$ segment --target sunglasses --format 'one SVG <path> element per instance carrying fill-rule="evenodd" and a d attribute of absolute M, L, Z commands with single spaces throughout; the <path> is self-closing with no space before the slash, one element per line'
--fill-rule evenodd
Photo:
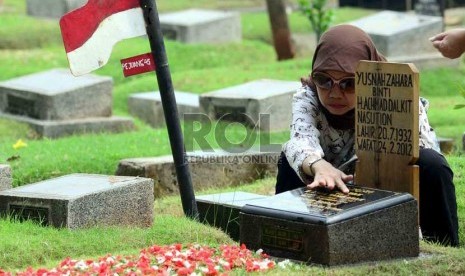
<path fill-rule="evenodd" d="M 347 93 L 354 93 L 355 91 L 355 77 L 346 77 L 336 80 L 334 79 L 330 76 L 329 75 L 322 72 L 314 72 L 312 75 L 312 79 L 316 86 L 322 89 L 329 90 L 333 88 L 334 84 L 337 84 L 342 92 Z"/>

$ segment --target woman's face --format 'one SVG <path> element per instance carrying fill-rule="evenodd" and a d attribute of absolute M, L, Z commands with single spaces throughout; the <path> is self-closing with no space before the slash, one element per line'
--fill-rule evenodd
<path fill-rule="evenodd" d="M 330 71 L 313 72 L 312 77 L 317 89 L 318 96 L 321 103 L 332 115 L 342 115 L 354 108 L 356 100 L 354 74 L 344 72 L 328 70 Z"/>

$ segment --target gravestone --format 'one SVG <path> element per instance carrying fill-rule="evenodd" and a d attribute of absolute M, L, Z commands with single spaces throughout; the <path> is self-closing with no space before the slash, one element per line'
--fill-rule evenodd
<path fill-rule="evenodd" d="M 401 258 L 414 257 L 419 256 L 419 239 L 417 205 L 416 201 L 409 193 L 397 193 L 389 191 L 350 186 L 350 193 L 346 195 L 339 191 L 297 189 L 248 203 L 242 207 L 240 214 L 240 243 L 245 245 L 252 250 L 262 249 L 271 256 L 331 266 L 370 261 L 376 261 Z"/>
<path fill-rule="evenodd" d="M 199 214 L 199 221 L 206 224 L 219 228 L 230 236 L 234 241 L 239 241 L 240 235 L 240 230 L 239 213 L 241 209 L 245 204 L 249 204 L 257 200 L 265 199 L 267 196 L 250 193 L 238 191 L 234 192 L 205 195 L 196 196 L 196 202 Z"/>
<path fill-rule="evenodd" d="M 65 227 L 71 229 L 83 228 L 95 226 L 109 226 L 114 225 L 135 227 L 150 227 L 153 222 L 153 181 L 147 178 L 81 174 L 73 174 L 64 176 L 14 188 L 8 190 L 0 191 L 0 215 L 4 216 L 8 214 L 21 220 L 28 219 L 36 220 L 42 224 L 57 227 Z"/>
<path fill-rule="evenodd" d="M 131 94 L 128 100 L 128 105 L 129 113 L 147 123 L 151 126 L 156 128 L 165 126 L 165 118 L 159 91 L 155 91 L 151 92 L 146 92 Z M 199 97 L 197 94 L 175 91 L 175 94 L 179 118 L 182 119 L 184 114 L 193 113 L 199 113 Z"/>
<path fill-rule="evenodd" d="M 27 14 L 31 16 L 37 17 L 41 17 L 57 19 L 61 18 L 63 15 L 82 6 L 87 3 L 88 0 L 26 0 L 27 10 Z"/>
<path fill-rule="evenodd" d="M 292 113 L 290 109 L 292 105 L 292 98 L 297 89 L 301 87 L 301 83 L 296 81 L 286 81 L 266 79 L 261 79 L 242 84 L 214 91 L 200 95 L 200 108 L 213 120 L 220 120 L 235 121 L 243 123 L 253 127 L 258 126 L 259 129 L 265 131 L 279 131 L 288 130 L 291 122 Z"/>
<path fill-rule="evenodd" d="M 198 190 L 201 189 L 236 186 L 244 183 L 248 183 L 265 177 L 271 175 L 275 175 L 277 170 L 277 164 L 280 155 L 280 151 L 262 151 L 250 150 L 250 151 L 239 153 L 233 153 L 224 151 L 212 152 L 187 152 L 187 160 L 189 163 L 193 187 Z M 154 180 L 154 196 L 157 198 L 166 195 L 180 192 L 176 176 L 175 166 L 171 155 L 165 155 L 167 156 L 139 158 L 131 158 L 120 160 L 115 175 L 136 176 L 150 178 Z"/>
<path fill-rule="evenodd" d="M 441 9 L 441 5 L 438 2 L 438 0 L 418 0 L 415 4 L 415 12 L 418 14 L 434 16 L 443 16 L 443 13 Z"/>
<path fill-rule="evenodd" d="M 163 34 L 165 38 L 179 41 L 187 44 L 200 43 L 216 43 L 239 42 L 242 38 L 240 13 L 197 9 L 189 9 L 187 10 L 160 14 L 159 18 Z"/>
<path fill-rule="evenodd" d="M 0 83 L 0 117 L 12 119 L 27 123 L 41 136 L 53 138 L 77 133 L 90 132 L 117 132 L 134 129 L 133 121 L 127 118 L 112 116 L 112 96 L 113 82 L 110 77 L 104 77 L 90 74 L 75 78 L 67 69 L 53 69 L 46 71 L 32 74 L 11 79 Z"/>
<path fill-rule="evenodd" d="M 12 186 L 12 180 L 11 169 L 9 165 L 1 164 L 0 165 L 0 191 L 10 189 Z"/>
<path fill-rule="evenodd" d="M 419 73 L 413 64 L 400 64 L 383 62 L 361 61 L 358 66 L 355 74 L 356 82 L 355 131 L 355 148 L 358 159 L 355 176 L 355 183 L 365 186 L 394 191 L 410 193 L 419 200 L 419 185 L 418 166 L 414 165 L 419 156 Z"/>
<path fill-rule="evenodd" d="M 458 60 L 445 59 L 431 44 L 429 38 L 443 31 L 443 22 L 442 17 L 422 15 L 408 13 L 389 11 L 383 11 L 348 23 L 358 27 L 368 33 L 380 53 L 384 55 L 388 61 L 403 63 L 414 63 L 418 69 L 448 66 L 459 66 Z"/>

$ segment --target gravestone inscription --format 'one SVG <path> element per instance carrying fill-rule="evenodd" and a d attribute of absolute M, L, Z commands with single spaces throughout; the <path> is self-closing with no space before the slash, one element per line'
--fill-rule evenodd
<path fill-rule="evenodd" d="M 355 147 L 358 160 L 355 177 L 356 184 L 382 189 L 410 193 L 419 199 L 418 176 L 418 167 L 413 165 L 419 156 L 419 73 L 413 64 L 405 64 L 381 62 L 361 61 L 358 66 L 355 77 L 356 81 L 355 133 L 356 137 Z"/>
<path fill-rule="evenodd" d="M 268 254 L 272 256 L 326 265 L 337 265 L 367 261 L 372 261 L 419 256 L 419 244 L 417 214 L 417 202 L 410 194 L 353 186 L 349 186 L 350 194 L 344 194 L 340 191 L 318 190 L 309 190 L 305 188 L 301 188 L 258 200 L 248 203 L 241 209 L 240 218 L 240 244 L 244 243 L 250 249 L 262 249 Z"/>

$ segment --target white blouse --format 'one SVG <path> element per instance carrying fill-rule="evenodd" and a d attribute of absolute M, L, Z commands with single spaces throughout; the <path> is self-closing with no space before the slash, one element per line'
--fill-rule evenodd
<path fill-rule="evenodd" d="M 338 167 L 355 155 L 354 141 L 355 137 L 355 129 L 342 130 L 336 129 L 330 126 L 324 114 L 320 109 L 316 92 L 314 92 L 307 86 L 303 86 L 294 94 L 292 107 L 293 117 L 290 129 L 290 140 L 283 145 L 283 150 L 291 167 L 295 170 L 304 183 L 312 181 L 310 177 L 303 172 L 302 167 L 303 162 L 308 156 L 311 163 L 323 158 L 335 167 Z M 428 103 L 426 99 L 420 98 L 419 111 L 419 135 L 420 139 L 419 144 L 421 148 L 431 148 L 440 152 L 439 146 L 434 131 L 429 124 L 426 112 L 428 107 Z"/>

